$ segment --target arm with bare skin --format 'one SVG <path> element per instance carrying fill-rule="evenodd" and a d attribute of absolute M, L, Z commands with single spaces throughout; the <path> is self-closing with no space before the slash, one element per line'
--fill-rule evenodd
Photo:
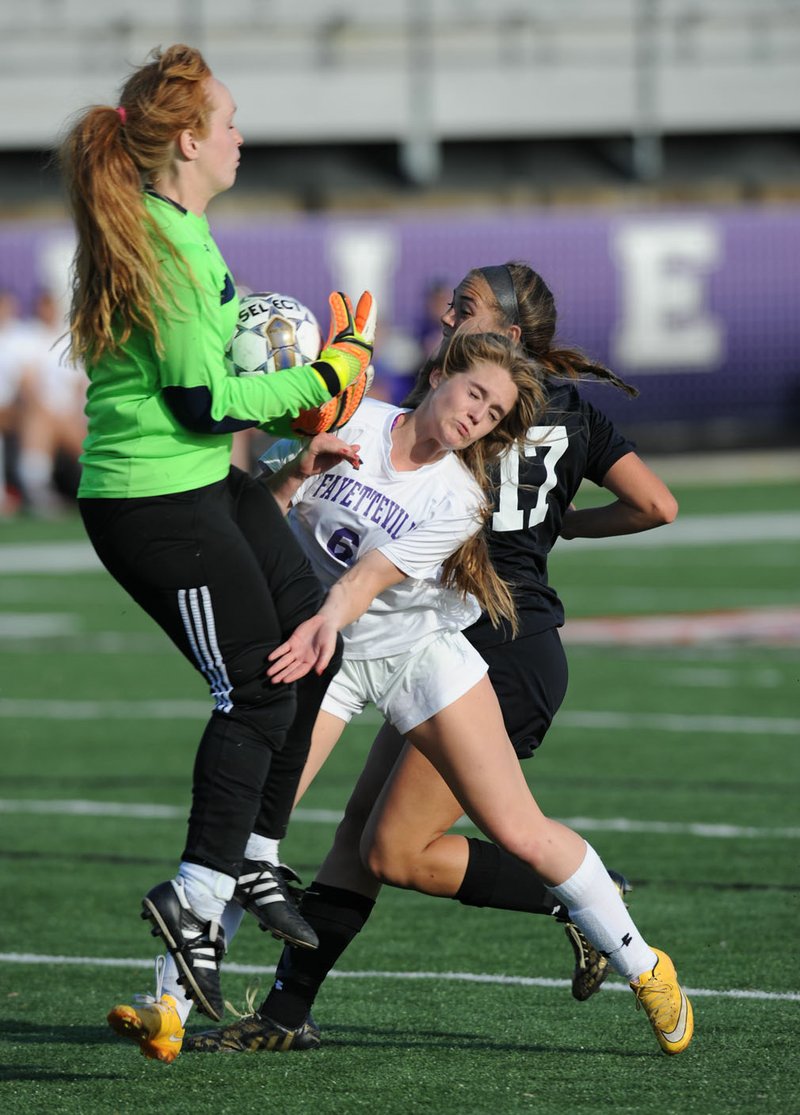
<path fill-rule="evenodd" d="M 270 654 L 267 673 L 273 683 L 297 681 L 312 669 L 320 675 L 329 662 L 335 648 L 337 633 L 365 613 L 375 597 L 388 588 L 403 581 L 406 575 L 378 550 L 373 550 L 362 557 L 332 586 L 323 606 L 317 614 L 299 625 L 288 639 Z"/>
<path fill-rule="evenodd" d="M 640 532 L 670 523 L 675 519 L 678 509 L 677 502 L 667 486 L 633 451 L 625 455 L 610 468 L 603 479 L 603 486 L 618 498 L 614 502 L 598 507 L 577 510 L 571 505 L 564 516 L 561 533 L 563 539 L 606 537 Z"/>
<path fill-rule="evenodd" d="M 346 460 L 357 470 L 360 466 L 359 445 L 351 445 L 330 432 L 314 436 L 297 456 L 285 464 L 277 471 L 269 475 L 266 482 L 277 502 L 285 514 L 288 513 L 293 497 L 305 481 L 312 476 L 321 474 Z"/>

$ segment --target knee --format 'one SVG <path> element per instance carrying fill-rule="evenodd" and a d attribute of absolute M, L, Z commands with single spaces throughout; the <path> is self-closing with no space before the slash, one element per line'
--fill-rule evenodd
<path fill-rule="evenodd" d="M 361 842 L 360 852 L 362 864 L 381 883 L 404 889 L 414 889 L 417 863 L 416 858 L 407 848 L 376 835 L 370 838 L 364 835 Z"/>
<path fill-rule="evenodd" d="M 544 833 L 536 832 L 521 832 L 517 830 L 509 830 L 495 833 L 493 838 L 494 842 L 506 852 L 525 864 L 538 874 L 542 869 L 544 863 L 548 861 L 547 840 Z"/>
<path fill-rule="evenodd" d="M 364 867 L 382 884 L 396 885 L 392 870 L 391 860 L 385 854 L 380 844 L 362 840 L 360 851 L 361 860 Z"/>
<path fill-rule="evenodd" d="M 230 717 L 250 727 L 256 734 L 273 736 L 277 733 L 287 733 L 295 718 L 297 711 L 297 695 L 295 685 L 273 685 L 267 677 L 256 677 L 235 685 L 229 692 L 229 708 L 219 711 L 227 711 Z"/>

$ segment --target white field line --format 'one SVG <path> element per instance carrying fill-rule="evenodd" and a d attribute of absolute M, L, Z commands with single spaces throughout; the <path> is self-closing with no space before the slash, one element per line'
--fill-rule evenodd
<path fill-rule="evenodd" d="M 185 699 L 143 700 L 130 701 L 120 700 L 107 701 L 58 699 L 51 700 L 0 698 L 0 719 L 69 720 L 156 720 L 207 719 L 212 709 L 210 702 Z"/>
<path fill-rule="evenodd" d="M 345 971 L 334 969 L 329 974 L 329 978 L 346 979 L 394 980 L 491 984 L 497 985 L 565 989 L 572 985 L 569 980 L 540 977 L 511 976 L 499 974 L 456 972 L 400 971 Z M 0 954 L 0 963 L 37 966 L 41 965 L 56 966 L 68 965 L 95 968 L 117 968 L 150 969 L 153 963 L 151 959 L 83 957 L 11 952 Z M 686 993 L 695 998 L 726 998 L 730 999 L 787 1002 L 800 1001 L 800 993 L 788 992 L 772 992 L 754 989 L 718 989 L 685 987 Z M 275 966 L 246 965 L 231 962 L 225 964 L 226 973 L 274 976 Z M 629 992 L 628 984 L 621 982 L 608 982 L 603 986 L 610 991 Z"/>
<path fill-rule="evenodd" d="M 615 711 L 560 711 L 557 724 L 569 728 L 589 729 L 713 733 L 762 736 L 783 735 L 800 738 L 800 718 L 616 712 Z M 135 720 L 206 719 L 211 711 L 210 703 L 191 700 L 141 700 L 137 701 L 55 700 L 0 698 L 0 719 L 67 720 Z M 382 721 L 376 710 L 369 708 L 358 718 L 361 724 L 376 725 Z"/>
<path fill-rule="evenodd" d="M 786 735 L 800 740 L 800 718 L 650 713 L 630 713 L 607 711 L 575 711 L 559 711 L 557 726 L 585 729 L 619 729 L 674 732 L 683 733 L 687 732 L 759 735 Z"/>
<path fill-rule="evenodd" d="M 80 632 L 79 616 L 67 613 L 2 612 L 0 616 L 0 639 L 46 639 L 65 636 L 78 636 Z"/>
<path fill-rule="evenodd" d="M 565 643 L 582 645 L 653 646 L 678 647 L 743 643 L 773 646 L 797 646 L 800 642 L 800 605 L 757 608 L 733 609 L 725 611 L 633 616 L 609 616 L 567 620 L 561 635 Z"/>
<path fill-rule="evenodd" d="M 663 547 L 725 543 L 750 543 L 766 537 L 773 541 L 800 541 L 800 515 L 796 512 L 776 512 L 772 513 L 728 514 L 680 517 L 668 527 L 633 535 L 596 539 L 577 539 L 562 545 L 571 549 Z M 73 573 L 103 570 L 89 542 L 79 540 L 70 542 L 42 543 L 10 543 L 0 546 L 0 574 Z"/>
<path fill-rule="evenodd" d="M 10 543 L 0 546 L 0 574 L 16 574 L 101 572 L 103 568 L 92 547 L 87 541 L 80 540 L 71 542 L 31 543 Z"/>
<path fill-rule="evenodd" d="M 649 821 L 621 818 L 560 817 L 560 821 L 579 832 L 609 832 L 700 837 L 716 839 L 800 839 L 800 828 L 790 827 L 769 828 L 718 823 Z M 182 820 L 186 818 L 188 807 L 141 803 L 102 802 L 87 800 L 50 800 L 0 799 L 0 814 L 15 815 L 33 815 L 84 816 L 139 820 Z M 293 823 L 338 825 L 342 813 L 331 810 L 299 808 L 293 814 Z M 474 827 L 466 817 L 456 823 L 461 827 Z"/>
<path fill-rule="evenodd" d="M 613 615 L 568 619 L 561 633 L 566 645 L 601 645 L 659 647 L 680 647 L 740 644 L 775 646 L 796 646 L 800 644 L 800 606 L 777 605 L 760 607 L 650 615 Z M 14 640 L 18 651 L 20 643 L 38 651 L 37 643 L 55 638 L 79 640 L 82 653 L 161 653 L 169 647 L 156 633 L 83 632 L 78 614 L 63 613 L 0 612 L 0 640 Z"/>
<path fill-rule="evenodd" d="M 761 538 L 768 538 L 772 541 L 800 541 L 800 511 L 770 513 L 728 514 L 680 517 L 668 526 L 635 534 L 601 538 L 580 538 L 557 544 L 561 548 L 595 549 L 600 548 L 654 548 L 661 549 L 676 546 L 690 546 L 729 543 L 755 543 Z"/>

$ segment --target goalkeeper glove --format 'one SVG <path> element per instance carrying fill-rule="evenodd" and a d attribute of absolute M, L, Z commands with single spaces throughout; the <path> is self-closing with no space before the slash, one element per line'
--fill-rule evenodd
<path fill-rule="evenodd" d="M 292 434 L 311 437 L 319 433 L 336 431 L 347 422 L 355 413 L 371 385 L 374 377 L 374 370 L 371 365 L 363 372 L 342 392 L 318 407 L 301 411 L 291 424 Z"/>
<path fill-rule="evenodd" d="M 339 395 L 364 372 L 371 362 L 376 323 L 376 306 L 371 294 L 366 290 L 359 300 L 355 313 L 347 295 L 340 292 L 330 293 L 331 323 L 327 340 L 317 360 L 310 365 L 320 377 L 331 396 Z"/>

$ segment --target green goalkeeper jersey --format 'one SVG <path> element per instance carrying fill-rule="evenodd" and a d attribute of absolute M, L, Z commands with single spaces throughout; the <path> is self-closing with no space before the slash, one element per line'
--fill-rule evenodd
<path fill-rule="evenodd" d="M 157 313 L 162 351 L 158 353 L 153 336 L 138 326 L 126 342 L 87 367 L 89 378 L 86 409 L 88 430 L 81 459 L 80 497 L 144 497 L 185 491 L 216 482 L 228 474 L 233 431 L 274 424 L 278 431 L 300 411 L 324 403 L 331 397 L 318 374 L 308 366 L 270 375 L 241 377 L 228 375 L 224 355 L 236 322 L 239 302 L 228 269 L 210 233 L 207 219 L 188 212 L 167 199 L 146 192 L 145 205 L 187 266 L 183 267 L 169 256 L 160 261 L 170 311 Z"/>

